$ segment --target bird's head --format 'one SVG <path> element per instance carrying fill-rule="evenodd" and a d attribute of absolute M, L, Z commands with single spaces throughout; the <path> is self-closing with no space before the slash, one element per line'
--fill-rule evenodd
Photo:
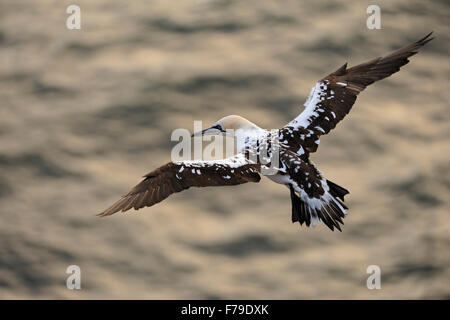
<path fill-rule="evenodd" d="M 216 122 L 210 127 L 205 129 L 200 132 L 195 133 L 191 136 L 202 135 L 224 135 L 228 136 L 239 137 L 243 135 L 247 135 L 253 131 L 257 131 L 261 130 L 258 126 L 246 119 L 240 116 L 236 115 L 231 115 L 222 118 Z"/>

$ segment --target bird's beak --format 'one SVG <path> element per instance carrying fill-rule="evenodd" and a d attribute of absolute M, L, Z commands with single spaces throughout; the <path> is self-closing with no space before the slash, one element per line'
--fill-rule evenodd
<path fill-rule="evenodd" d="M 209 135 L 227 135 L 227 132 L 223 130 L 219 129 L 221 128 L 216 126 L 218 125 L 215 125 L 198 132 L 192 134 L 191 137 Z"/>
<path fill-rule="evenodd" d="M 191 137 L 198 136 L 202 136 L 206 133 L 205 132 L 209 130 L 211 128 L 208 128 L 201 131 L 197 132 L 196 132 L 191 135 Z"/>

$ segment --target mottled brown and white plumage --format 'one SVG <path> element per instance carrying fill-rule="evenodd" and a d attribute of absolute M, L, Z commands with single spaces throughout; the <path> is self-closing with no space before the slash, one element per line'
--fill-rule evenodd
<path fill-rule="evenodd" d="M 137 209 L 147 206 L 151 206 L 165 199 L 171 194 L 193 187 L 222 186 L 235 185 L 251 182 L 260 182 L 260 174 L 269 169 L 276 169 L 266 176 L 275 182 L 288 186 L 290 191 L 292 210 L 292 222 L 305 223 L 307 227 L 323 221 L 331 230 L 340 229 L 347 209 L 343 202 L 345 195 L 349 193 L 346 189 L 326 179 L 309 159 L 309 154 L 317 150 L 320 136 L 329 133 L 348 113 L 356 100 L 357 95 L 373 82 L 383 79 L 400 70 L 401 67 L 409 62 L 408 58 L 417 53 L 418 49 L 433 39 L 431 33 L 420 40 L 382 57 L 376 58 L 348 69 L 346 64 L 319 81 L 311 90 L 303 112 L 293 120 L 276 132 L 265 130 L 239 116 L 228 116 L 221 119 L 209 128 L 203 130 L 200 134 L 223 134 L 230 129 L 234 130 L 234 136 L 243 143 L 238 144 L 238 155 L 222 160 L 170 162 L 144 176 L 143 180 L 108 209 L 98 215 L 107 216 L 119 211 L 126 211 L 132 208 Z M 272 158 L 272 162 L 259 161 L 264 157 Z M 276 151 L 279 158 L 273 160 Z M 265 146 L 263 156 L 261 152 L 262 146 Z"/>

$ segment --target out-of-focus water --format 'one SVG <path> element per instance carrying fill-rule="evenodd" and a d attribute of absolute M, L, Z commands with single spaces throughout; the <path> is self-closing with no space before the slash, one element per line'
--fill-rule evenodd
<path fill-rule="evenodd" d="M 449 298 L 450 263 L 449 252 L 450 131 L 449 120 L 449 6 L 446 1 L 399 1 L 382 3 L 382 30 L 367 30 L 366 23 L 368 1 L 310 1 L 110 1 L 76 1 L 81 8 L 82 30 L 67 30 L 65 26 L 67 1 L 19 1 L 0 3 L 0 208 L 0 298 L 274 298 L 305 299 Z M 279 128 L 298 114 L 313 83 L 348 61 L 350 66 L 377 57 L 423 36 L 433 29 L 436 37 L 399 73 L 363 91 L 350 115 L 329 135 L 322 138 L 318 152 L 311 157 L 327 178 L 349 189 L 348 204 L 350 211 L 342 233 L 330 232 L 323 224 L 311 230 L 290 222 L 291 205 L 288 190 L 265 179 L 261 183 L 184 191 L 153 207 L 101 219 L 94 216 L 135 185 L 144 174 L 170 160 L 171 130 L 182 127 L 192 130 L 193 120 L 203 120 L 206 125 L 227 114 L 241 114 L 265 128 Z M 73 264 L 82 267 L 82 291 L 66 290 L 66 267 Z M 379 265 L 382 273 L 382 290 L 367 290 L 368 265 Z"/>

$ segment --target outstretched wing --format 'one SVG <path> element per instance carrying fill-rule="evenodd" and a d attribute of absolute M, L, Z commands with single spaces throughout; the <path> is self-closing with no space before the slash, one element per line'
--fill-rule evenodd
<path fill-rule="evenodd" d="M 144 176 L 144 180 L 137 185 L 128 193 L 106 210 L 99 214 L 99 216 L 107 216 L 120 211 L 124 212 L 132 208 L 136 210 L 147 206 L 151 206 L 163 200 L 172 194 L 193 187 L 225 186 L 242 184 L 248 182 L 260 182 L 259 169 L 259 165 L 250 163 L 242 153 L 237 155 L 223 160 L 207 161 L 198 161 L 170 162 L 151 172 Z"/>
<path fill-rule="evenodd" d="M 374 82 L 385 78 L 400 70 L 401 67 L 409 62 L 408 58 L 418 52 L 418 49 L 433 39 L 431 33 L 418 41 L 393 52 L 383 57 L 379 57 L 351 68 L 347 69 L 347 63 L 334 72 L 321 80 L 312 88 L 309 96 L 305 104 L 305 110 L 297 117 L 280 130 L 280 141 L 287 147 L 301 156 L 307 157 L 309 152 L 316 152 L 318 145 L 320 136 L 327 133 L 336 126 L 339 121 L 341 121 L 350 110 L 354 103 L 358 94 L 368 86 Z"/>

